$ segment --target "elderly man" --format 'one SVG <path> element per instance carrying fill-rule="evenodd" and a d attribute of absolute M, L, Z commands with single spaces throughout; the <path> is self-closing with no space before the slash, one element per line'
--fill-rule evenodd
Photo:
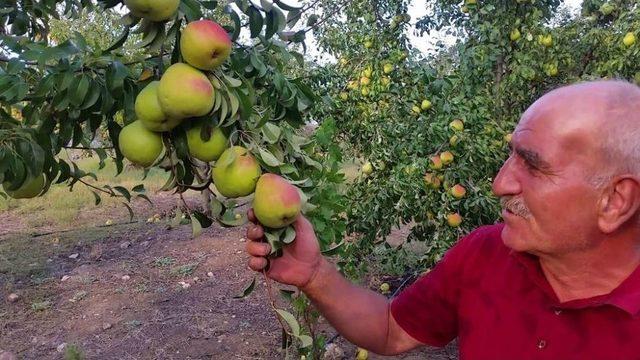
<path fill-rule="evenodd" d="M 501 198 L 503 223 L 481 227 L 457 242 L 431 272 L 421 278 L 390 302 L 383 296 L 351 284 L 321 255 L 310 223 L 301 216 L 296 223 L 297 239 L 280 258 L 271 260 L 267 275 L 279 282 L 295 285 L 305 293 L 335 328 L 351 342 L 380 354 L 398 354 L 422 345 L 443 346 L 458 337 L 461 358 L 476 359 L 640 359 L 640 146 L 640 88 L 620 80 L 582 83 L 557 89 L 541 97 L 524 113 L 513 134 L 510 155 L 494 181 L 493 192 Z M 249 267 L 261 271 L 267 264 L 268 245 L 259 241 L 264 233 L 258 224 L 248 230 Z"/>

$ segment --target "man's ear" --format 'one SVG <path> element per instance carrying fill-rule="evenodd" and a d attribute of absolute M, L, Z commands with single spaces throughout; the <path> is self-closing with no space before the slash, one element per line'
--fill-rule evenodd
<path fill-rule="evenodd" d="M 628 175 L 623 175 L 614 178 L 606 188 L 600 199 L 598 209 L 598 225 L 601 231 L 605 233 L 612 233 L 618 229 L 631 219 L 636 219 L 640 208 L 640 180 L 634 176 Z"/>

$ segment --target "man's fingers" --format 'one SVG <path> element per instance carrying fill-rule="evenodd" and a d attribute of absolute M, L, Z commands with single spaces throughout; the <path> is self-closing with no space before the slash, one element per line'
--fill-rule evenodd
<path fill-rule="evenodd" d="M 264 269 L 268 265 L 268 261 L 266 258 L 262 257 L 251 257 L 249 260 L 249 266 L 252 270 L 256 271 L 260 271 Z"/>
<path fill-rule="evenodd" d="M 249 240 L 256 241 L 260 241 L 264 236 L 264 232 L 263 227 L 257 224 L 250 224 L 248 228 L 247 229 L 247 237 Z"/>
<path fill-rule="evenodd" d="M 248 254 L 252 256 L 268 256 L 271 251 L 271 246 L 267 243 L 263 243 L 255 242 L 249 241 L 251 242 L 247 242 L 245 247 Z"/>
<path fill-rule="evenodd" d="M 254 212 L 252 208 L 250 209 L 249 209 L 247 213 L 248 219 L 249 221 L 253 223 L 257 223 L 257 219 Z"/>

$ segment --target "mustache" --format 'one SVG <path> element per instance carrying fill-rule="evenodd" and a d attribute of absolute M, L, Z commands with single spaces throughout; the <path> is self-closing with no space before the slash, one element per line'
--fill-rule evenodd
<path fill-rule="evenodd" d="M 505 209 L 511 212 L 520 217 L 527 218 L 531 215 L 530 211 L 525 204 L 523 199 L 518 197 L 510 196 L 500 197 L 500 203 L 503 209 Z"/>

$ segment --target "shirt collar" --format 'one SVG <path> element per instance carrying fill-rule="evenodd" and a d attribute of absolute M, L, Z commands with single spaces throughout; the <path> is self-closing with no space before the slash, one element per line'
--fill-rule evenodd
<path fill-rule="evenodd" d="M 572 300 L 564 303 L 560 303 L 557 297 L 540 266 L 538 257 L 527 253 L 510 250 L 510 255 L 516 259 L 523 267 L 526 273 L 533 282 L 548 296 L 552 303 L 551 307 L 566 309 L 577 309 L 607 305 L 615 306 L 635 317 L 640 316 L 640 265 L 617 287 L 609 293 L 589 298 Z"/>

